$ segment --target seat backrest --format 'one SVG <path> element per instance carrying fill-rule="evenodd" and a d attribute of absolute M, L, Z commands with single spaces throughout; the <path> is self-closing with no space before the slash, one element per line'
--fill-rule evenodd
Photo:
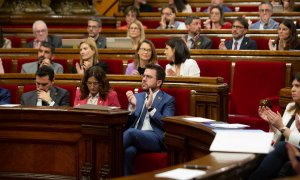
<path fill-rule="evenodd" d="M 108 74 L 124 74 L 123 69 L 123 61 L 120 59 L 101 59 L 101 61 L 106 62 L 108 66 Z"/>
<path fill-rule="evenodd" d="M 200 69 L 200 76 L 209 77 L 222 77 L 224 78 L 224 82 L 230 85 L 231 69 L 231 61 L 217 60 L 209 60 L 197 59 L 196 61 Z"/>
<path fill-rule="evenodd" d="M 148 28 L 149 29 L 155 29 L 160 26 L 160 22 L 157 20 L 148 20 L 145 19 L 141 20 L 142 24 Z"/>
<path fill-rule="evenodd" d="M 258 51 L 259 50 L 269 50 L 269 46 L 268 43 L 270 38 L 256 37 L 252 37 L 251 39 L 255 41 L 256 41 Z"/>
<path fill-rule="evenodd" d="M 171 38 L 169 37 L 154 37 L 150 38 L 146 38 L 152 41 L 155 47 L 156 48 L 161 48 L 159 49 L 164 48 L 166 47 L 166 42 Z"/>
<path fill-rule="evenodd" d="M 8 58 L 2 58 L 1 61 L 2 59 L 2 63 L 4 70 L 5 73 L 12 73 L 13 71 L 13 66 L 12 59 Z"/>
<path fill-rule="evenodd" d="M 57 58 L 53 59 L 53 63 L 54 62 L 62 65 L 64 72 L 65 73 L 70 73 L 70 68 L 69 68 L 67 59 L 61 58 Z"/>
<path fill-rule="evenodd" d="M 280 89 L 284 87 L 285 83 L 286 65 L 284 62 L 267 62 L 245 61 L 237 61 L 235 65 L 232 86 L 232 91 L 231 102 L 229 103 L 230 107 L 229 108 L 231 112 L 228 114 L 249 115 L 254 117 L 258 117 L 257 110 L 259 105 L 259 101 L 264 98 L 278 96 Z"/>
<path fill-rule="evenodd" d="M 171 62 L 170 60 L 162 59 L 158 59 L 158 64 L 164 69 L 167 67 L 165 66 Z"/>
<path fill-rule="evenodd" d="M 174 97 L 175 101 L 175 116 L 186 115 L 190 115 L 190 97 L 191 91 L 188 89 L 183 89 L 167 88 L 163 88 L 161 89 L 170 95 Z"/>
<path fill-rule="evenodd" d="M 8 89 L 10 91 L 11 97 L 11 103 L 14 104 L 19 104 L 19 94 L 18 85 L 0 85 L 1 88 Z"/>
<path fill-rule="evenodd" d="M 22 46 L 22 38 L 20 37 L 15 37 L 11 36 L 9 37 L 5 37 L 10 40 L 11 40 L 12 49 L 13 48 L 21 48 Z"/>
<path fill-rule="evenodd" d="M 133 91 L 134 91 L 134 88 L 130 86 L 113 86 L 113 89 L 117 92 L 118 96 L 118 99 L 120 103 L 122 109 L 128 109 L 128 100 L 126 94 L 126 92 L 130 90 Z"/>
<path fill-rule="evenodd" d="M 219 37 L 210 37 L 210 38 L 212 42 L 212 49 L 219 49 L 220 39 Z"/>

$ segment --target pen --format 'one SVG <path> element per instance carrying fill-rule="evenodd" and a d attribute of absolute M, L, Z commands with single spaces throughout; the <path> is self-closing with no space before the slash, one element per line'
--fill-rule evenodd
<path fill-rule="evenodd" d="M 186 164 L 185 163 L 184 168 L 191 169 L 202 169 L 206 170 L 210 168 L 210 166 L 203 165 L 191 164 Z"/>

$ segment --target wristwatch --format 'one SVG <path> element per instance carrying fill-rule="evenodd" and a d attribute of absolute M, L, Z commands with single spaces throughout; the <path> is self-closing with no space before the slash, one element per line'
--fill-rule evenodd
<path fill-rule="evenodd" d="M 284 133 L 287 128 L 288 127 L 284 127 L 280 129 L 280 131 L 283 135 Z"/>
<path fill-rule="evenodd" d="M 150 112 L 155 108 L 153 107 L 151 107 L 146 111 Z"/>

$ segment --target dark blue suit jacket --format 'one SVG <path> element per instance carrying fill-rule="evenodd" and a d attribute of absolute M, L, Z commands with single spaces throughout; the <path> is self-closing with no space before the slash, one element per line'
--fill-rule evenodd
<path fill-rule="evenodd" d="M 2 88 L 0 88 L 0 105 L 6 104 L 10 104 L 11 102 L 11 95 L 9 91 L 9 90 Z"/>
<path fill-rule="evenodd" d="M 174 116 L 175 102 L 174 98 L 168 94 L 160 90 L 157 94 L 154 100 L 152 105 L 156 110 L 154 116 L 150 117 L 150 123 L 154 131 L 160 138 L 162 141 L 164 133 L 163 124 L 161 120 L 161 118 L 169 116 Z M 127 127 L 132 127 L 141 114 L 142 109 L 146 95 L 146 94 L 147 93 L 144 92 L 136 94 L 135 95 L 137 102 L 136 108 L 135 112 L 130 115 L 128 121 Z"/>
<path fill-rule="evenodd" d="M 256 41 L 249 39 L 251 38 L 245 37 L 244 38 L 240 46 L 240 50 L 256 50 L 257 48 Z M 231 50 L 232 48 L 233 43 L 233 39 L 232 39 L 228 41 L 225 41 L 225 45 L 227 49 Z"/>

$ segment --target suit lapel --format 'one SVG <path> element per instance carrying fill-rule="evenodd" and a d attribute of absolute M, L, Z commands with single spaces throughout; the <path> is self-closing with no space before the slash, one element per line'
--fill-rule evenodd
<path fill-rule="evenodd" d="M 247 47 L 248 43 L 248 38 L 244 37 L 240 47 L 240 49 L 245 49 Z"/>
<path fill-rule="evenodd" d="M 54 88 L 56 87 L 51 86 L 50 91 L 50 96 L 52 100 L 56 102 L 58 94 L 57 89 L 58 88 Z"/>
<path fill-rule="evenodd" d="M 153 102 L 153 106 L 155 107 L 159 107 L 158 106 L 163 99 L 163 93 L 160 89 L 156 96 Z"/>

